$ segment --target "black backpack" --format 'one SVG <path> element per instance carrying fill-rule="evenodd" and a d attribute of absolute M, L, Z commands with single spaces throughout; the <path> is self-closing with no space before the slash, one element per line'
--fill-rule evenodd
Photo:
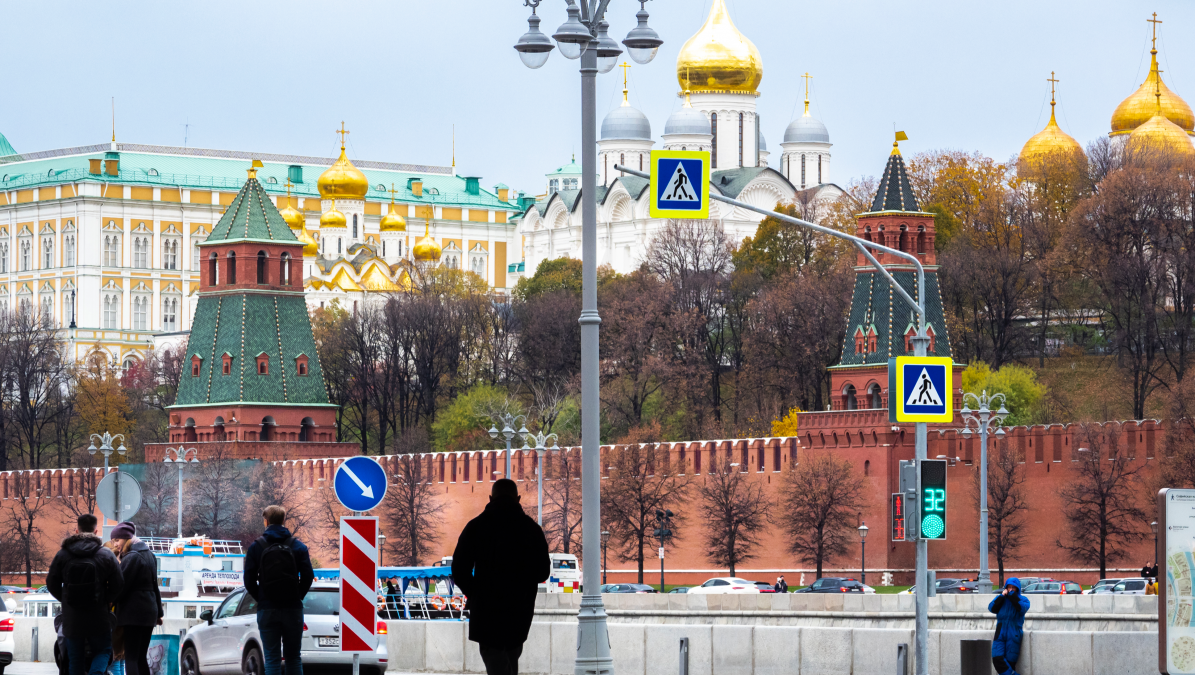
<path fill-rule="evenodd" d="M 100 605 L 102 586 L 97 562 L 93 556 L 86 557 L 73 557 L 64 564 L 63 575 L 63 591 L 65 604 L 77 608 L 91 608 Z"/>
<path fill-rule="evenodd" d="M 297 563 L 291 545 L 294 537 L 288 537 L 285 541 L 269 543 L 262 536 L 259 540 L 265 547 L 261 554 L 258 575 L 260 592 L 263 600 L 278 603 L 298 600 L 299 582 Z"/>

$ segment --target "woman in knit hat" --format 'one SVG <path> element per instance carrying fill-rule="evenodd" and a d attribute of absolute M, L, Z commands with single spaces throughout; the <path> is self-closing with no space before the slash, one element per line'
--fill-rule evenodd
<path fill-rule="evenodd" d="M 147 655 L 153 629 L 162 622 L 163 612 L 158 582 L 156 558 L 145 543 L 136 536 L 136 525 L 127 521 L 114 526 L 111 533 L 112 540 L 120 543 L 117 553 L 125 581 L 124 587 L 115 600 L 117 625 L 123 628 L 126 664 L 126 672 L 130 675 L 150 675 Z"/>

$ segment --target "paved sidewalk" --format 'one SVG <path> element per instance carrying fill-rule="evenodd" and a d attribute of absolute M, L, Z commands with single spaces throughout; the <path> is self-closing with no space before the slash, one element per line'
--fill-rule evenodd
<path fill-rule="evenodd" d="M 35 662 L 15 661 L 5 667 L 4 675 L 57 675 L 58 670 L 54 662 L 50 661 L 44 662 Z"/>

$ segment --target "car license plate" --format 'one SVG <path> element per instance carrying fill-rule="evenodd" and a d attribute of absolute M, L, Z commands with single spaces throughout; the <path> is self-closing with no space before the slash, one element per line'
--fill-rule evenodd
<path fill-rule="evenodd" d="M 319 647 L 340 647 L 340 638 L 336 636 L 327 637 L 321 636 L 317 638 Z"/>

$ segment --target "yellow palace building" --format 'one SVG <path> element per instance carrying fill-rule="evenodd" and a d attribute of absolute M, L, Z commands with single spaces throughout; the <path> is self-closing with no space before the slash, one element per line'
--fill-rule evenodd
<path fill-rule="evenodd" d="M 350 308 L 372 294 L 404 289 L 411 265 L 438 265 L 473 271 L 501 294 L 514 282 L 507 275 L 508 264 L 522 259 L 515 229 L 519 214 L 527 207 L 502 184 L 483 189 L 480 177 L 457 176 L 454 167 L 348 160 L 342 140 L 339 157 L 333 158 L 115 143 L 19 154 L 0 134 L 0 310 L 39 311 L 61 326 L 72 354 L 78 358 L 97 344 L 122 365 L 138 358 L 154 344 L 178 340 L 188 334 L 199 282 L 199 246 L 245 181 L 245 169 L 259 159 L 258 178 L 297 236 L 307 243 L 304 253 L 304 283 L 310 308 L 336 300 Z"/>

